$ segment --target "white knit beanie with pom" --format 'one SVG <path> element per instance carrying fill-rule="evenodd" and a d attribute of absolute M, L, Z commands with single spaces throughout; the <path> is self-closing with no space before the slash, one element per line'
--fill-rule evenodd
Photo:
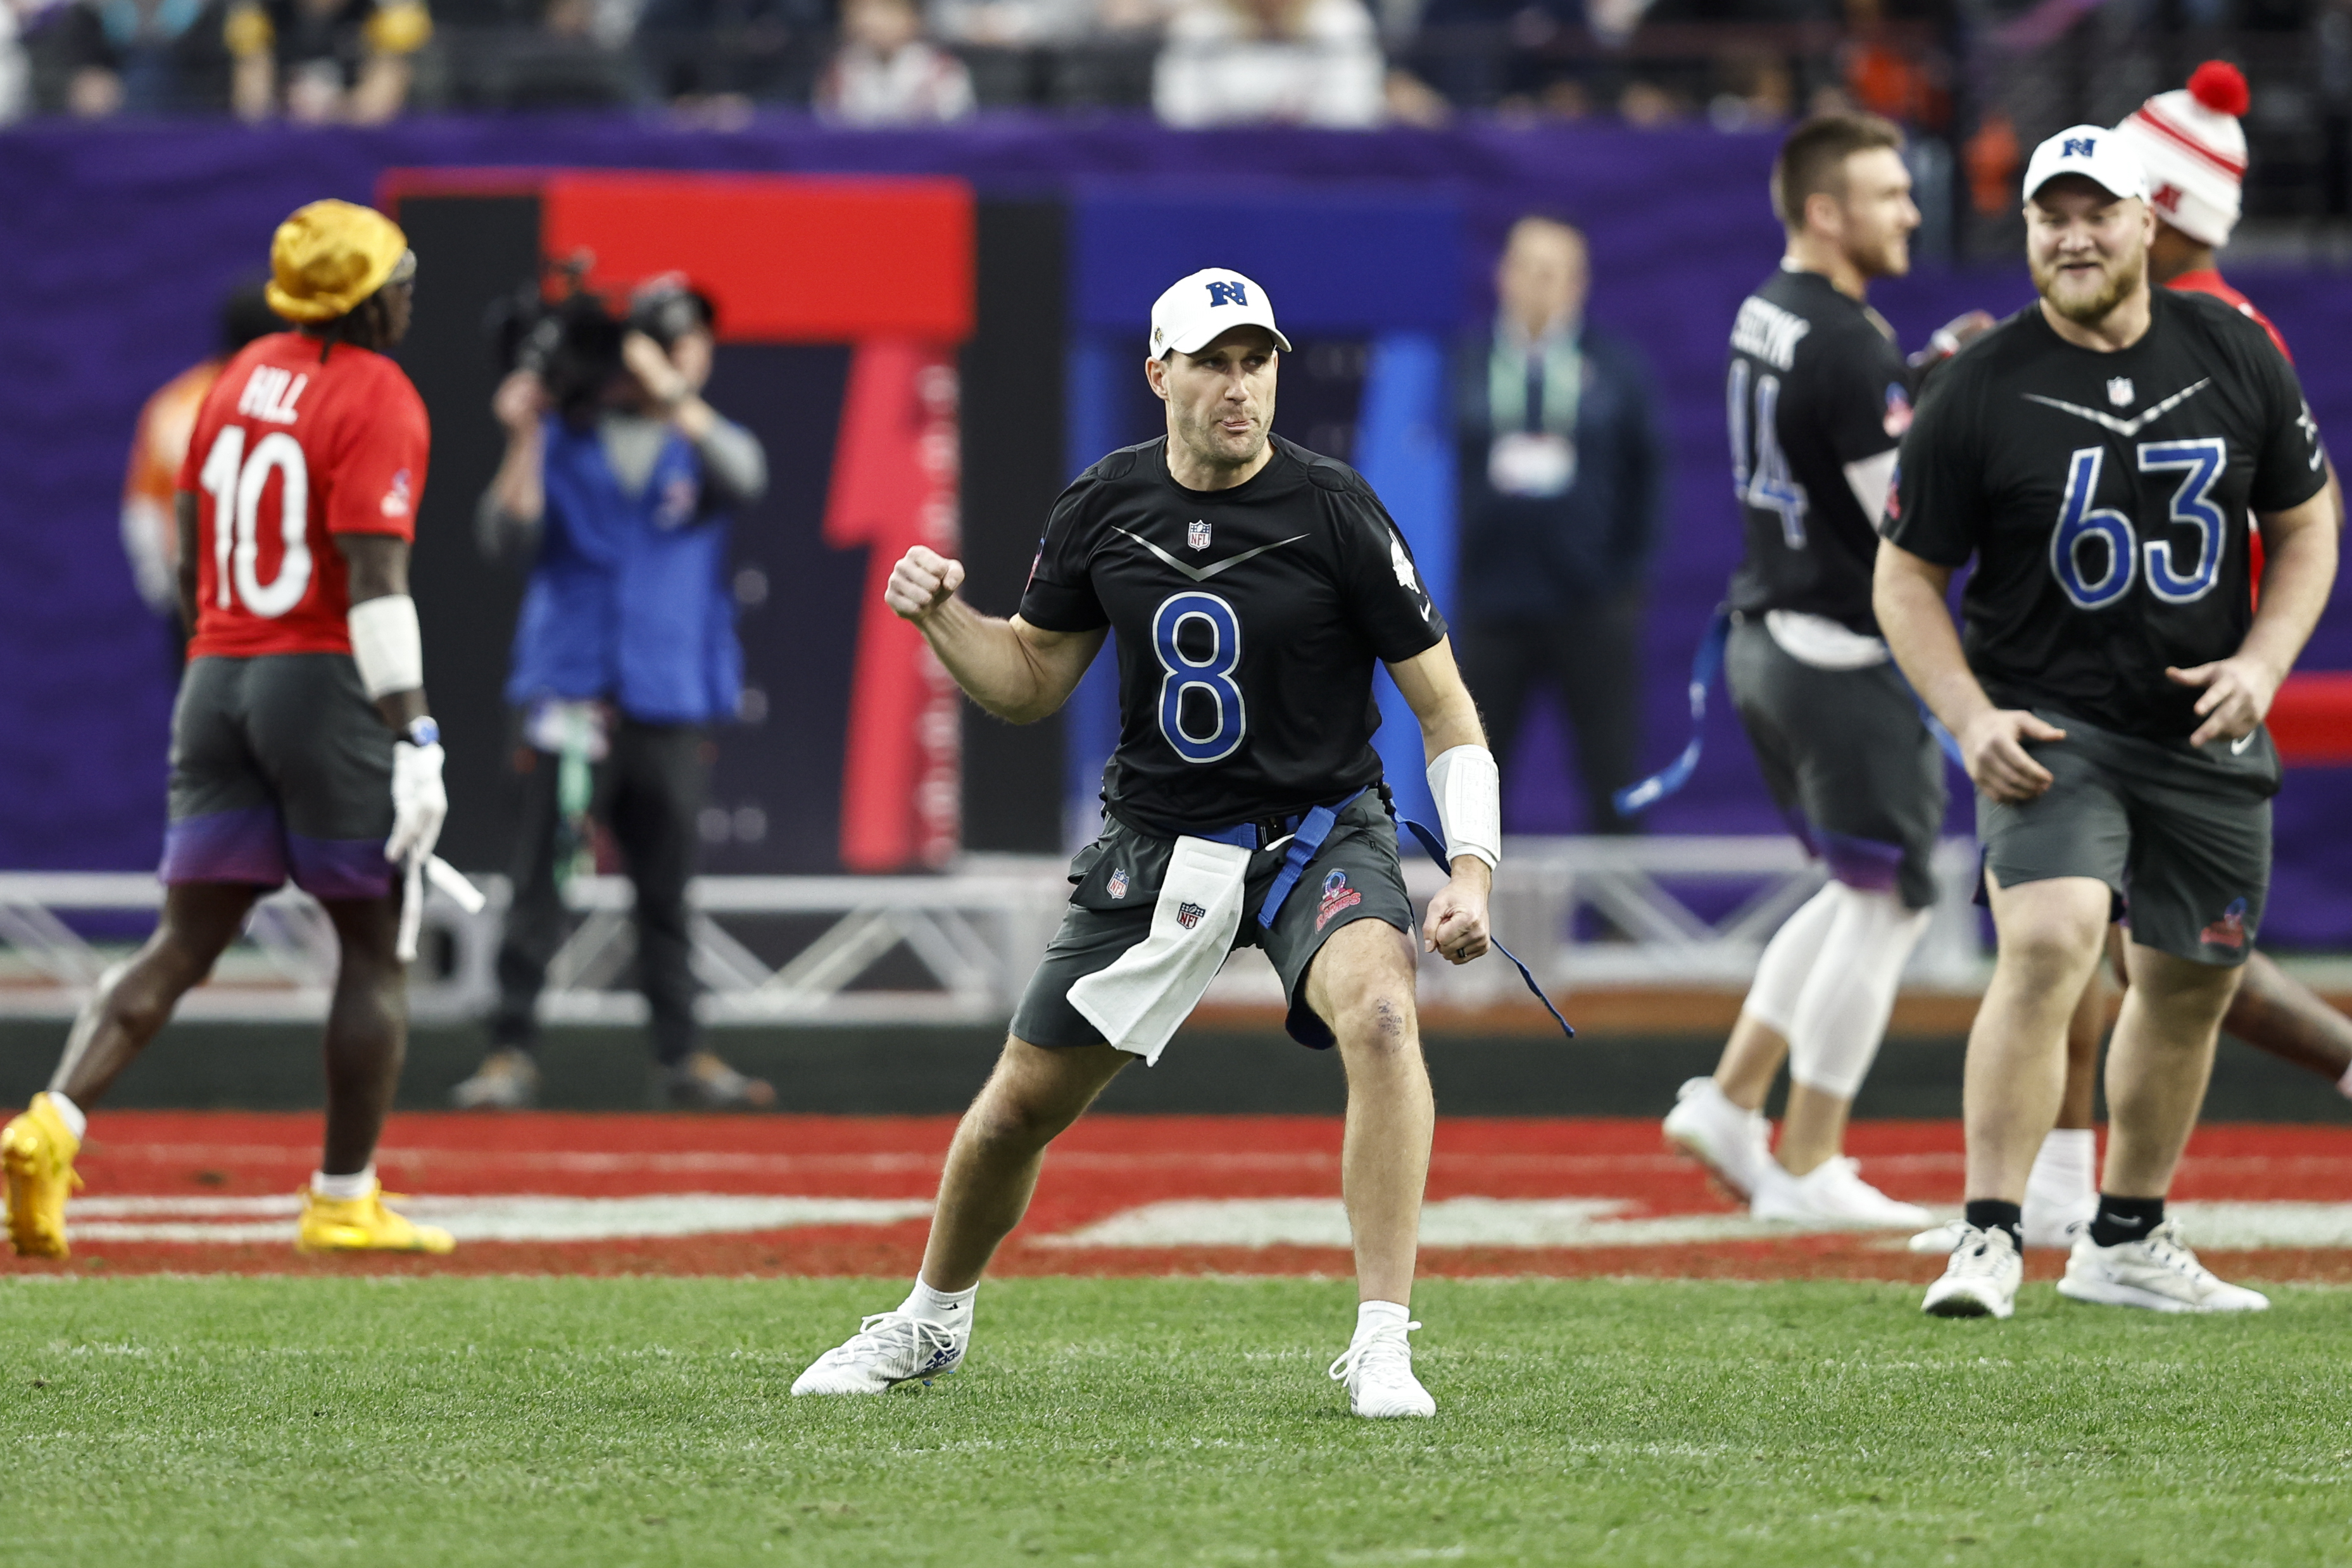
<path fill-rule="evenodd" d="M 2116 128 L 2140 156 L 2147 171 L 2151 203 L 2160 218 L 2204 246 L 2225 246 L 2241 214 L 2241 192 L 2246 167 L 2246 142 L 2240 120 L 2250 104 L 2250 89 L 2242 74 L 2231 64 L 2215 59 L 2197 68 L 2187 89 L 2153 96 Z"/>

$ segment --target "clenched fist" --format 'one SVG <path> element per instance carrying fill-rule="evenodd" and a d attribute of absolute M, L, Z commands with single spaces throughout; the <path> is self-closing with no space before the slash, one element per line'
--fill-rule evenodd
<path fill-rule="evenodd" d="M 899 617 L 919 624 L 950 599 L 964 580 L 966 572 L 961 563 L 943 557 L 925 546 L 916 545 L 894 567 L 885 589 L 886 604 Z"/>

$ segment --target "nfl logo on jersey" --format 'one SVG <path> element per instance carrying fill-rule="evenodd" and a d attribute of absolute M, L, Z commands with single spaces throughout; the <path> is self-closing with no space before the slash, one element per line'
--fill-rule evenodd
<path fill-rule="evenodd" d="M 2111 403 L 2118 407 L 2127 407 L 2135 401 L 2136 392 L 2133 381 L 2127 377 L 2114 377 L 2106 382 L 2106 391 Z"/>
<path fill-rule="evenodd" d="M 1187 539 L 1189 548 L 1195 551 L 1206 550 L 1211 541 L 1211 527 L 1203 520 L 1196 520 L 1189 526 Z"/>

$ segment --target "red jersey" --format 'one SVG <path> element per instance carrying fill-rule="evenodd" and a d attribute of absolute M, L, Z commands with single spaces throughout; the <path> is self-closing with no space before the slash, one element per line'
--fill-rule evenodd
<path fill-rule="evenodd" d="M 2260 325 L 2292 364 L 2294 356 L 2274 325 L 2244 296 L 2225 282 L 2217 269 L 2209 267 L 2178 275 L 2165 285 L 2171 289 L 2205 294 L 2221 299 Z"/>
<path fill-rule="evenodd" d="M 177 483 L 199 503 L 197 620 L 190 657 L 349 652 L 347 568 L 331 536 L 341 533 L 383 534 L 411 541 L 430 447 L 428 421 L 421 398 L 400 368 L 382 354 L 339 343 L 322 360 L 320 340 L 288 331 L 261 338 L 239 351 L 223 370 L 203 404 Z"/>

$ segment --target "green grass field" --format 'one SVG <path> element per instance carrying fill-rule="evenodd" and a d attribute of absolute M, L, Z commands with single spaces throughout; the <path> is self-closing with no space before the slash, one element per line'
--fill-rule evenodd
<path fill-rule="evenodd" d="M 1912 1286 L 1580 1281 L 1431 1282 L 1420 1295 L 1419 1363 L 1441 1406 L 1435 1422 L 1360 1423 L 1323 1372 L 1352 1321 L 1347 1285 L 1310 1281 L 1016 1280 L 983 1291 L 976 1351 L 960 1375 L 876 1400 L 791 1401 L 785 1389 L 804 1362 L 899 1289 L 873 1281 L 469 1278 L 367 1281 L 217 1278 L 0 1282 L 7 1501 L 0 1562 L 62 1563 L 983 1563 L 1055 1561 L 1109 1563 L 2352 1563 L 2352 1295 L 2290 1287 L 2261 1318 L 2189 1321 L 2069 1306 L 2038 1285 L 2009 1324 L 1924 1320 Z"/>

